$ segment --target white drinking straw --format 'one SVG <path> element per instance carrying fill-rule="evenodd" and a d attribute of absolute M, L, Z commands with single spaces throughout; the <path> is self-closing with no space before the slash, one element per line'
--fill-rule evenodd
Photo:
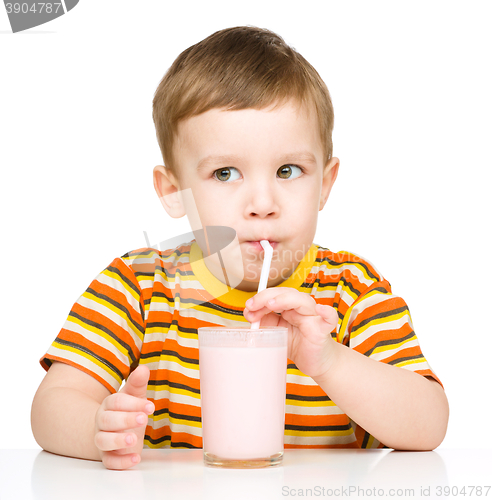
<path fill-rule="evenodd" d="M 261 240 L 260 243 L 264 250 L 264 258 L 261 272 L 259 285 L 258 292 L 260 292 L 266 289 L 267 285 L 273 252 L 273 249 L 268 240 Z M 260 325 L 260 320 L 251 324 L 251 329 L 258 329 Z"/>

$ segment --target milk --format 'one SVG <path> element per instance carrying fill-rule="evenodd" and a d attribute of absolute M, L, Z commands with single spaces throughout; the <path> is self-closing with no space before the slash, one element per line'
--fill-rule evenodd
<path fill-rule="evenodd" d="M 225 461 L 254 461 L 267 460 L 275 456 L 282 458 L 283 446 L 285 412 L 287 345 L 261 346 L 262 339 L 250 342 L 251 346 L 244 346 L 244 332 L 242 332 L 243 341 L 239 347 L 225 346 L 205 345 L 201 337 L 199 357 L 204 458 L 211 457 Z"/>

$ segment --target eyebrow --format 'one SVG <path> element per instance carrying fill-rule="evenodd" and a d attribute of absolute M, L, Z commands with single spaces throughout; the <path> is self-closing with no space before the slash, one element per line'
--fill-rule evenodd
<path fill-rule="evenodd" d="M 306 151 L 296 152 L 283 155 L 279 158 L 279 162 L 297 162 L 304 163 L 304 162 L 316 164 L 316 158 L 312 152 Z"/>
<path fill-rule="evenodd" d="M 197 165 L 197 169 L 198 171 L 207 167 L 211 165 L 218 164 L 236 163 L 240 161 L 240 157 L 236 155 L 208 155 L 200 160 Z"/>
<path fill-rule="evenodd" d="M 232 164 L 241 162 L 241 157 L 236 155 L 208 155 L 200 160 L 197 165 L 197 169 L 198 171 L 210 166 L 217 165 Z M 311 163 L 316 165 L 316 157 L 311 152 L 305 151 L 297 152 L 281 155 L 278 159 L 278 163 L 290 162 Z"/>

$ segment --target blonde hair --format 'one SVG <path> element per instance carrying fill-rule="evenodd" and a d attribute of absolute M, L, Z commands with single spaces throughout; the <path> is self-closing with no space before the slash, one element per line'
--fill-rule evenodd
<path fill-rule="evenodd" d="M 163 157 L 164 163 L 173 175 L 179 179 L 179 173 L 173 157 L 173 145 L 179 122 L 215 108 L 224 108 L 228 110 L 238 110 L 250 108 L 263 109 L 271 105 L 280 105 L 291 99 L 301 104 L 313 105 L 317 115 L 321 140 L 324 150 L 324 166 L 331 159 L 333 150 L 332 137 L 334 114 L 330 95 L 326 85 L 317 72 L 299 53 L 285 43 L 282 38 L 269 30 L 248 26 L 224 29 L 213 34 L 182 52 L 177 58 L 162 79 L 155 93 L 153 101 L 153 117 L 158 141 Z"/>

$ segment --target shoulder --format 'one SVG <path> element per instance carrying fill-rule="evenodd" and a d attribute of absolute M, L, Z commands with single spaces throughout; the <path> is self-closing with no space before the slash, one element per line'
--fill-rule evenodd
<path fill-rule="evenodd" d="M 179 245 L 173 248 L 163 250 L 159 250 L 152 247 L 145 247 L 128 252 L 114 261 L 119 261 L 133 272 L 137 276 L 149 276 L 161 271 L 170 270 L 184 267 L 190 264 L 190 253 L 192 242 L 187 242 Z"/>
<path fill-rule="evenodd" d="M 367 259 L 353 252 L 345 250 L 334 252 L 317 244 L 318 249 L 316 257 L 315 265 L 317 273 L 317 278 L 320 282 L 331 283 L 336 282 L 351 289 L 358 295 L 367 291 L 377 286 L 387 288 L 390 292 L 390 284 L 385 279 L 373 263 Z"/>

